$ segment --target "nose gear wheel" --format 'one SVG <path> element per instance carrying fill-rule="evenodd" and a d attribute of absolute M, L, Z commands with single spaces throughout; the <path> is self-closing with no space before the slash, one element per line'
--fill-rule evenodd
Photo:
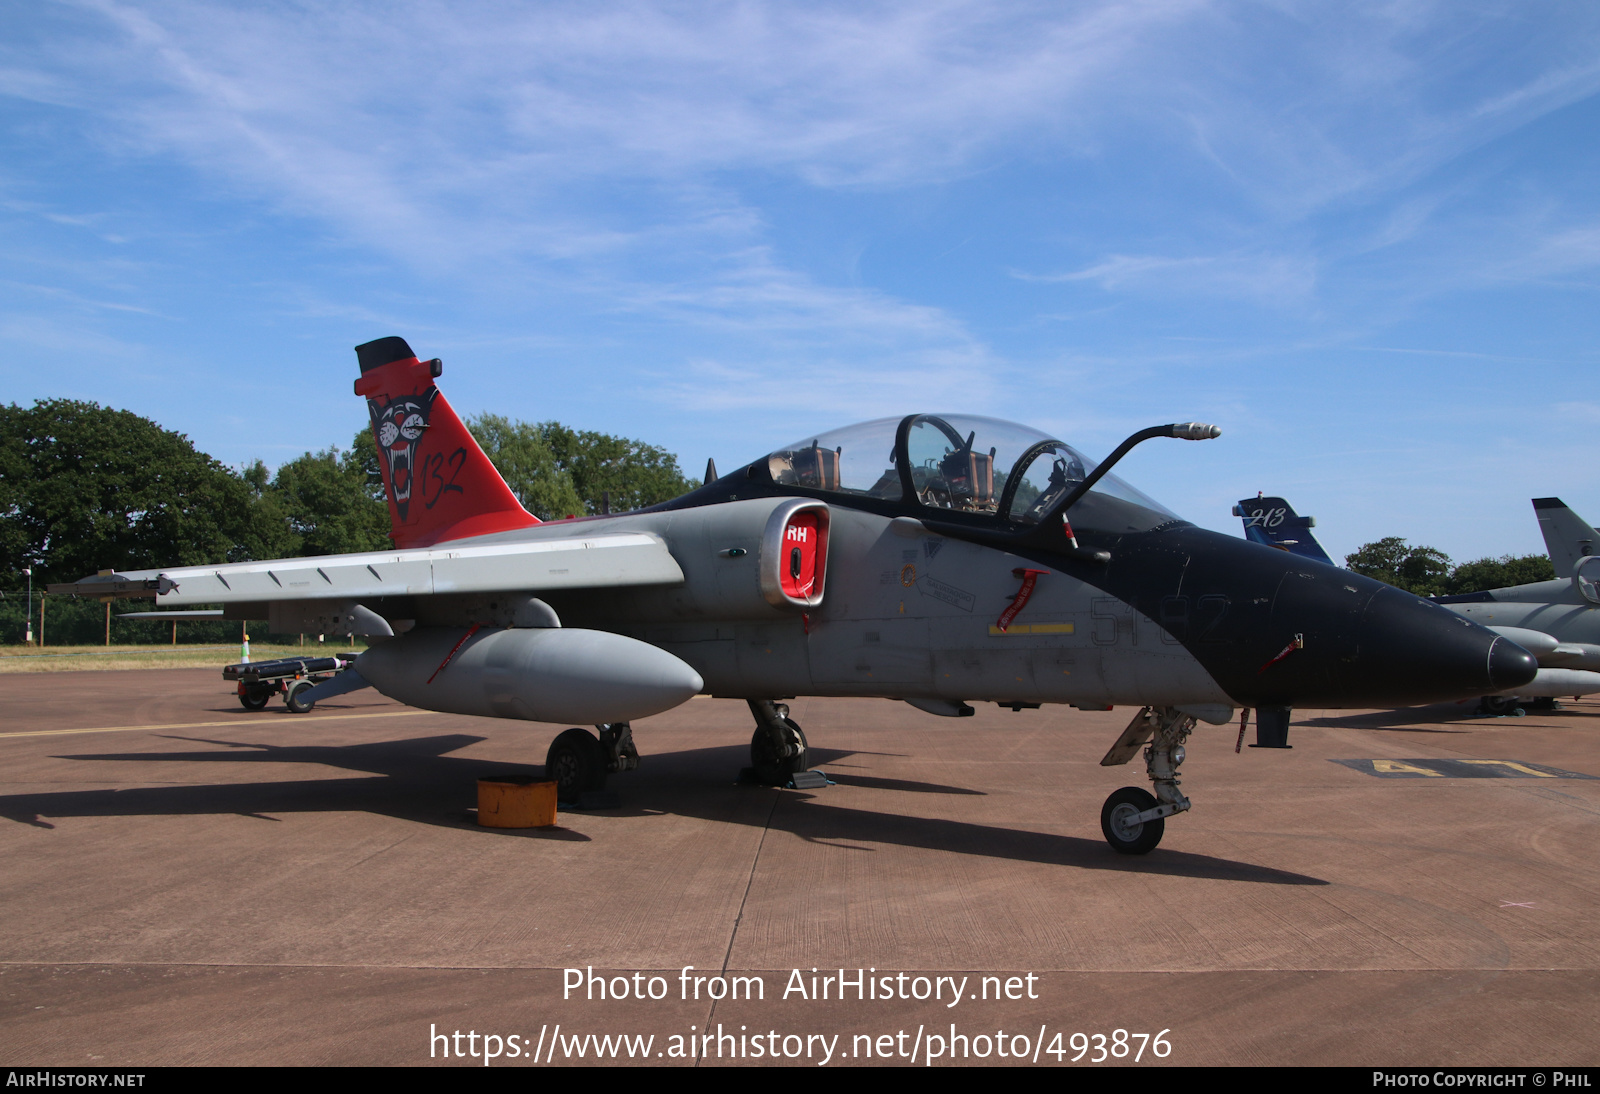
<path fill-rule="evenodd" d="M 1164 817 L 1141 822 L 1133 818 L 1157 805 L 1156 798 L 1140 787 L 1124 787 L 1111 794 L 1103 805 L 1101 816 L 1102 831 L 1109 844 L 1122 854 L 1144 854 L 1155 848 L 1164 834 Z"/>
<path fill-rule="evenodd" d="M 1179 789 L 1178 770 L 1187 754 L 1183 744 L 1197 722 L 1195 718 L 1171 707 L 1156 709 L 1147 707 L 1139 712 L 1101 763 L 1107 767 L 1127 762 L 1142 743 L 1149 741 L 1143 752 L 1155 795 L 1137 787 L 1124 787 L 1112 793 L 1103 805 L 1101 819 L 1103 834 L 1113 849 L 1124 854 L 1144 854 L 1154 849 L 1164 834 L 1164 818 L 1189 809 L 1191 803 Z"/>

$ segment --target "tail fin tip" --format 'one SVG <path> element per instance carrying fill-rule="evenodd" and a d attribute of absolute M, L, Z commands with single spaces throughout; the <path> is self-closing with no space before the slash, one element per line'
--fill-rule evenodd
<path fill-rule="evenodd" d="M 388 336 L 359 345 L 355 347 L 361 372 L 364 374 L 371 370 L 396 361 L 411 359 L 416 356 L 404 339 L 397 336 Z"/>

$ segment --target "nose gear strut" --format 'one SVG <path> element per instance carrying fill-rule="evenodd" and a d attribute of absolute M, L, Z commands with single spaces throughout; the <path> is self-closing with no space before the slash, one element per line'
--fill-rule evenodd
<path fill-rule="evenodd" d="M 1156 847 L 1164 832 L 1164 818 L 1190 809 L 1190 801 L 1179 789 L 1178 770 L 1186 756 L 1184 742 L 1196 724 L 1196 718 L 1171 707 L 1155 708 L 1145 707 L 1134 718 L 1100 763 L 1105 767 L 1126 764 L 1143 744 L 1147 771 L 1156 795 L 1137 787 L 1123 787 L 1109 796 L 1102 808 L 1102 831 L 1113 849 L 1126 854 L 1144 854 Z"/>

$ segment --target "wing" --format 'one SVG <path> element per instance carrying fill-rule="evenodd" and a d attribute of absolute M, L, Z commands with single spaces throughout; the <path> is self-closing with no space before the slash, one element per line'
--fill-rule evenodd
<path fill-rule="evenodd" d="M 659 535 L 630 532 L 582 536 L 553 536 L 508 543 L 444 545 L 429 548 L 101 574 L 74 582 L 48 586 L 53 595 L 154 598 L 161 608 L 291 601 L 362 600 L 386 597 L 498 592 L 529 592 L 625 586 L 682 584 L 685 575 Z"/>

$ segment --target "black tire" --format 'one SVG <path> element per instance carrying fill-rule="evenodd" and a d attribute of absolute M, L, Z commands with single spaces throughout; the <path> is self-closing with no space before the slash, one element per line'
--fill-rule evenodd
<path fill-rule="evenodd" d="M 546 758 L 545 778 L 558 784 L 558 801 L 576 802 L 584 792 L 602 790 L 607 776 L 607 762 L 604 748 L 594 734 L 580 728 L 571 728 L 559 734 L 550 745 Z"/>
<path fill-rule="evenodd" d="M 803 732 L 796 722 L 786 718 L 784 722 L 789 736 L 789 743 L 798 745 L 798 751 L 794 756 L 779 756 L 768 732 L 764 727 L 758 727 L 752 738 L 751 747 L 752 768 L 758 781 L 768 785 L 785 786 L 794 774 L 807 770 L 809 766 L 808 743 Z"/>
<path fill-rule="evenodd" d="M 302 694 L 307 691 L 314 685 L 309 681 L 298 681 L 288 687 L 285 693 L 285 705 L 289 711 L 299 714 L 308 713 L 314 706 L 314 700 L 304 699 Z"/>
<path fill-rule="evenodd" d="M 260 711 L 266 707 L 270 699 L 272 692 L 263 690 L 249 689 L 239 695 L 239 700 L 243 708 L 250 711 Z"/>
<path fill-rule="evenodd" d="M 1129 855 L 1146 854 L 1158 845 L 1164 833 L 1164 817 L 1131 825 L 1122 818 L 1135 815 L 1157 805 L 1157 799 L 1144 789 L 1136 787 L 1124 787 L 1112 793 L 1102 807 L 1101 823 L 1104 836 L 1114 850 Z"/>
<path fill-rule="evenodd" d="M 1488 696 L 1481 699 L 1481 707 L 1484 713 L 1495 716 L 1513 715 L 1520 704 L 1515 696 Z"/>

